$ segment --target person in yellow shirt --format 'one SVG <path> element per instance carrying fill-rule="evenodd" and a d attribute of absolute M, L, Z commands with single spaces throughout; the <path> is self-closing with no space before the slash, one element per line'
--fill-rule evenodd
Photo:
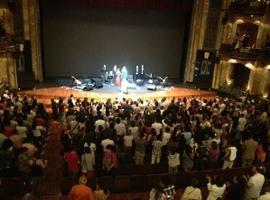
<path fill-rule="evenodd" d="M 90 187 L 87 186 L 87 180 L 86 176 L 81 176 L 79 179 L 79 183 L 78 185 L 74 185 L 71 190 L 69 194 L 69 200 L 94 200 L 93 192 Z"/>

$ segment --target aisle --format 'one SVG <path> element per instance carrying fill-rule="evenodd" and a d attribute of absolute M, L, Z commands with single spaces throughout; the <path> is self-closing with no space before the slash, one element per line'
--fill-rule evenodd
<path fill-rule="evenodd" d="M 45 148 L 45 151 L 44 158 L 48 160 L 48 165 L 46 169 L 44 171 L 44 178 L 41 190 L 41 194 L 44 195 L 57 195 L 61 193 L 61 181 L 63 164 L 63 160 L 61 154 L 60 155 L 61 150 L 61 146 L 60 137 L 62 128 L 60 123 L 56 121 L 51 121 L 49 127 L 49 131 L 48 129 L 49 135 L 47 145 Z"/>

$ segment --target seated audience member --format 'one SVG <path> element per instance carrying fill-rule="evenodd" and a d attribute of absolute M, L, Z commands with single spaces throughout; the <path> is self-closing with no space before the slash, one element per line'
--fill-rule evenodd
<path fill-rule="evenodd" d="M 265 178 L 263 174 L 264 170 L 264 168 L 263 166 L 259 164 L 254 164 L 251 170 L 253 174 L 253 175 L 249 177 L 247 176 L 245 177 L 247 181 L 247 185 L 244 197 L 245 200 L 250 200 L 257 199 L 260 195 L 263 186 L 265 181 Z"/>
<path fill-rule="evenodd" d="M 196 179 L 192 179 L 191 184 L 191 186 L 186 187 L 184 193 L 181 198 L 181 200 L 202 200 L 202 196 L 201 191 L 199 187 L 199 181 Z"/>
<path fill-rule="evenodd" d="M 209 176 L 207 176 L 208 181 L 207 186 L 207 188 L 209 192 L 207 199 L 208 200 L 217 200 L 222 199 L 224 193 L 226 189 L 226 184 L 224 183 L 222 178 L 218 176 L 218 177 L 215 178 L 214 183 L 212 183 L 212 178 Z"/>
<path fill-rule="evenodd" d="M 69 199 L 72 200 L 94 200 L 94 197 L 92 189 L 86 185 L 87 183 L 87 178 L 85 176 L 81 176 L 79 179 L 79 184 L 72 187 L 72 188 L 69 194 Z"/>
<path fill-rule="evenodd" d="M 236 176 L 235 178 L 234 176 L 233 182 L 228 184 L 227 189 L 227 193 L 225 197 L 227 197 L 224 199 L 229 200 L 234 199 L 239 200 L 243 200 L 246 187 L 247 182 L 246 181 L 242 176 Z"/>
<path fill-rule="evenodd" d="M 107 200 L 109 196 L 109 191 L 103 188 L 105 187 L 101 186 L 101 184 L 96 184 L 96 188 L 94 192 L 94 199 L 97 200 Z"/>

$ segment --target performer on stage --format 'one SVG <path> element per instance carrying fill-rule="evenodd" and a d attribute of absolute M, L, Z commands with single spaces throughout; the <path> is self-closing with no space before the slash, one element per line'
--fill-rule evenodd
<path fill-rule="evenodd" d="M 127 94 L 128 92 L 127 90 L 128 86 L 128 82 L 127 80 L 128 76 L 128 72 L 125 66 L 124 65 L 121 71 L 121 92 Z"/>
<path fill-rule="evenodd" d="M 121 86 L 121 74 L 120 69 L 117 69 L 115 73 L 115 85 L 119 87 Z"/>

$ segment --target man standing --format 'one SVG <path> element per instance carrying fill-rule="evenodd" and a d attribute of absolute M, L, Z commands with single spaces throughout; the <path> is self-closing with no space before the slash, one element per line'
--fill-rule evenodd
<path fill-rule="evenodd" d="M 69 194 L 69 199 L 72 200 L 94 200 L 93 193 L 90 187 L 86 186 L 87 180 L 88 179 L 84 176 L 81 176 L 79 179 L 79 184 L 72 187 L 72 188 Z"/>
<path fill-rule="evenodd" d="M 265 181 L 265 178 L 263 174 L 264 168 L 262 165 L 255 164 L 252 168 L 253 175 L 248 179 L 246 192 L 245 193 L 245 200 L 250 200 L 257 199 L 260 195 L 261 191 Z"/>
<path fill-rule="evenodd" d="M 244 140 L 243 149 L 242 167 L 248 167 L 252 165 L 255 158 L 255 153 L 258 146 L 258 142 L 254 141 L 251 135 L 248 135 L 248 138 L 245 142 Z"/>

